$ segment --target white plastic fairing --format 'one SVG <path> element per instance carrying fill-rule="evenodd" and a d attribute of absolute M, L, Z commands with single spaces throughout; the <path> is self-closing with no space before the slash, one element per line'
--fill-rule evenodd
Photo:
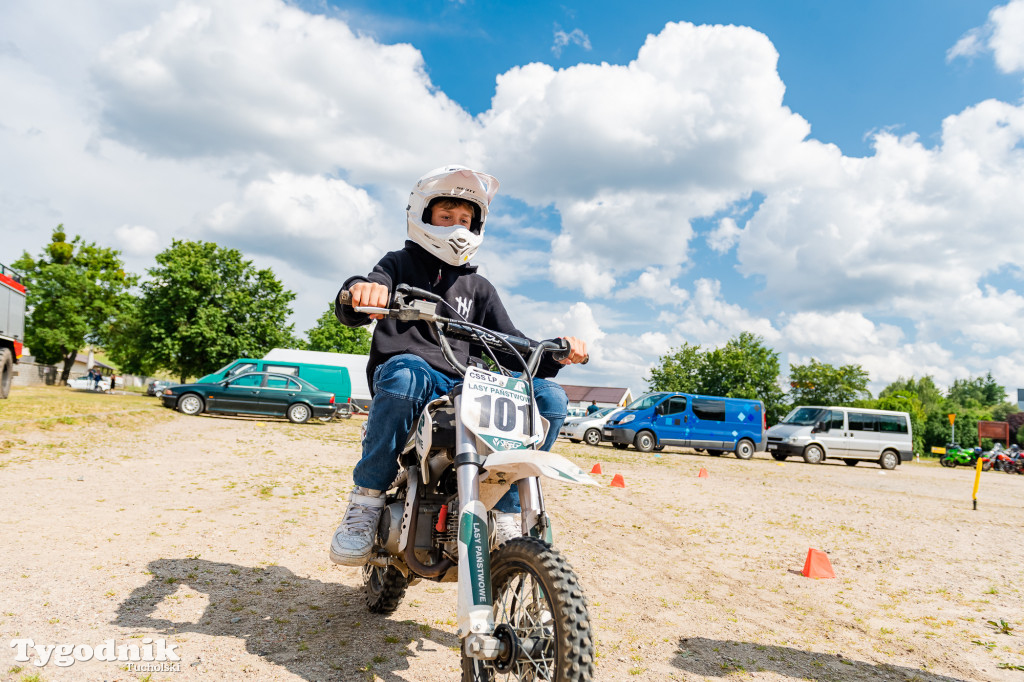
<path fill-rule="evenodd" d="M 591 485 L 597 485 L 596 481 L 577 466 L 562 456 L 550 452 L 528 449 L 517 449 L 491 453 L 486 459 L 480 477 L 480 499 L 486 509 L 490 510 L 512 485 L 523 478 L 541 476 L 561 481 Z"/>

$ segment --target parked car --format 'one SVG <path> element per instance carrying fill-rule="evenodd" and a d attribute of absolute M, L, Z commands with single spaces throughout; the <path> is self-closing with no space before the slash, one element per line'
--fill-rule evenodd
<path fill-rule="evenodd" d="M 204 412 L 228 414 L 241 414 L 286 417 L 294 423 L 303 423 L 312 418 L 331 419 L 335 412 L 335 394 L 326 391 L 322 391 L 300 377 L 264 372 L 248 372 L 223 381 L 177 385 L 165 388 L 161 394 L 163 405 L 189 415 L 198 415 Z"/>
<path fill-rule="evenodd" d="M 96 387 L 96 382 L 85 374 L 76 378 L 69 380 L 67 385 L 71 388 L 81 390 L 93 390 L 106 391 L 110 390 L 110 377 L 105 375 L 101 376 L 99 387 Z"/>
<path fill-rule="evenodd" d="M 902 412 L 838 406 L 796 406 L 782 421 L 768 429 L 768 450 L 772 457 L 781 462 L 789 456 L 801 456 L 807 463 L 818 464 L 828 458 L 841 459 L 848 465 L 854 466 L 861 461 L 875 461 L 884 469 L 893 470 L 902 462 L 912 460 L 913 446 L 911 421 L 908 413 Z"/>
<path fill-rule="evenodd" d="M 608 407 L 598 410 L 590 415 L 566 419 L 559 431 L 559 437 L 567 438 L 572 442 L 577 443 L 584 441 L 589 445 L 598 445 L 602 440 L 602 429 L 605 423 L 617 413 L 620 408 L 614 407 Z"/>
<path fill-rule="evenodd" d="M 610 440 L 615 448 L 624 449 L 631 444 L 640 452 L 648 452 L 666 445 L 680 446 L 706 450 L 708 454 L 718 456 L 727 451 L 733 451 L 738 458 L 746 460 L 765 448 L 765 413 L 763 403 L 759 400 L 720 397 L 668 392 L 653 392 L 640 397 L 606 422 L 603 431 L 604 440 Z"/>
<path fill-rule="evenodd" d="M 178 384 L 165 380 L 154 380 L 147 383 L 146 394 L 150 396 L 160 396 L 164 389 Z"/>

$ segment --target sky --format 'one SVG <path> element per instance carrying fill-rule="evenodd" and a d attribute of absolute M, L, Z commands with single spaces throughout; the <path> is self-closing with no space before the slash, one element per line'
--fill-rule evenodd
<path fill-rule="evenodd" d="M 382 255 L 404 243 L 406 198 L 417 177 L 454 162 L 493 174 L 501 183 L 475 263 L 497 287 L 516 325 L 534 339 L 573 334 L 589 342 L 592 362 L 560 372 L 564 383 L 646 389 L 649 368 L 684 342 L 713 348 L 748 330 L 779 354 L 783 382 L 792 363 L 860 364 L 869 373 L 874 394 L 899 377 L 931 375 L 941 386 L 989 372 L 1014 396 L 1024 377 L 1024 0 L 998 4 L 952 0 L 841 3 L 698 0 L 633 4 L 601 1 L 573 4 L 543 2 L 255 0 L 40 0 L 0 6 L 0 263 L 41 252 L 54 227 L 121 251 L 128 269 L 142 275 L 173 239 L 202 239 L 237 249 L 296 293 L 291 320 L 299 334 L 312 327 L 346 277 L 368 272 Z"/>

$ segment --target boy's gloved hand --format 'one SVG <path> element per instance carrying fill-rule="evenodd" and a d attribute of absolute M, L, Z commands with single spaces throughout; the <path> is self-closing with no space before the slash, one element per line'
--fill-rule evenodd
<path fill-rule="evenodd" d="M 391 294 L 387 287 L 379 283 L 367 282 L 360 282 L 351 286 L 349 290 L 351 294 L 351 302 L 350 304 L 353 308 L 358 306 L 387 308 L 390 303 Z M 369 314 L 370 319 L 382 319 L 384 315 L 378 314 Z"/>
<path fill-rule="evenodd" d="M 562 337 L 569 343 L 570 347 L 569 355 L 565 358 L 558 360 L 562 365 L 577 364 L 584 362 L 588 357 L 586 342 L 574 337 Z"/>

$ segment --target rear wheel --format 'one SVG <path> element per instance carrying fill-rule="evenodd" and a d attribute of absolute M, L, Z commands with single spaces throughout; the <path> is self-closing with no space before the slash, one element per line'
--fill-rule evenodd
<path fill-rule="evenodd" d="M 178 400 L 178 409 L 184 414 L 194 416 L 203 412 L 204 408 L 204 402 L 201 397 L 194 393 L 187 393 Z"/>
<path fill-rule="evenodd" d="M 782 453 L 776 452 L 771 453 L 772 458 L 778 461 L 785 461 L 788 455 Z"/>
<path fill-rule="evenodd" d="M 589 445 L 594 446 L 601 444 L 602 437 L 600 430 L 596 428 L 592 428 L 585 431 L 583 440 Z"/>
<path fill-rule="evenodd" d="M 463 682 L 489 682 L 506 679 L 557 682 L 586 682 L 594 678 L 594 644 L 590 626 L 587 603 L 575 573 L 559 552 L 538 539 L 523 537 L 508 541 L 492 554 L 492 582 L 494 593 L 495 634 L 507 644 L 505 654 L 489 662 L 468 657 L 464 644 L 462 654 Z"/>
<path fill-rule="evenodd" d="M 754 445 L 750 440 L 742 439 L 737 444 L 735 451 L 736 457 L 743 460 L 748 460 L 752 458 L 755 451 Z"/>
<path fill-rule="evenodd" d="M 884 451 L 879 459 L 879 463 L 882 469 L 889 470 L 894 470 L 899 463 L 899 458 L 897 453 L 891 450 Z"/>
<path fill-rule="evenodd" d="M 653 434 L 649 431 L 641 431 L 634 437 L 634 447 L 641 452 L 650 452 L 654 447 L 656 442 Z"/>
<path fill-rule="evenodd" d="M 723 452 L 722 450 L 714 449 L 708 449 L 706 451 L 708 455 L 716 457 L 720 456 L 724 453 Z"/>
<path fill-rule="evenodd" d="M 806 463 L 813 464 L 818 464 L 822 462 L 824 458 L 824 454 L 822 449 L 819 445 L 811 444 L 804 449 L 803 456 Z"/>
<path fill-rule="evenodd" d="M 613 447 L 616 449 L 626 449 L 629 445 L 625 443 L 613 443 Z"/>
<path fill-rule="evenodd" d="M 2 348 L 0 351 L 0 399 L 8 397 L 13 378 L 13 356 L 9 348 Z"/>
<path fill-rule="evenodd" d="M 859 460 L 853 459 L 844 459 L 845 464 L 849 466 L 855 466 L 858 464 Z"/>
<path fill-rule="evenodd" d="M 392 566 L 386 567 L 365 564 L 362 571 L 367 608 L 373 613 L 390 614 L 396 610 L 404 596 L 409 582 L 399 570 Z"/>
<path fill-rule="evenodd" d="M 654 447 L 654 451 L 659 452 L 664 450 L 665 446 L 664 444 L 659 444 Z"/>
<path fill-rule="evenodd" d="M 312 417 L 312 411 L 310 407 L 304 403 L 295 403 L 288 408 L 287 413 L 287 417 L 291 422 L 299 424 L 307 422 Z"/>

